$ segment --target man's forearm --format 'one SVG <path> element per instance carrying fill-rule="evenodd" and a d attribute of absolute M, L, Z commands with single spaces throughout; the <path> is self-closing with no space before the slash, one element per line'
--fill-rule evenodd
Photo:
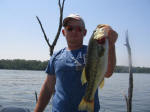
<path fill-rule="evenodd" d="M 41 90 L 38 101 L 36 105 L 36 107 L 34 111 L 35 112 L 43 112 L 45 108 L 49 102 L 50 98 L 51 98 L 52 92 L 49 92 L 47 86 L 46 88 L 46 84 L 44 84 Z"/>
<path fill-rule="evenodd" d="M 34 112 L 43 112 L 45 108 L 49 102 L 50 99 L 54 91 L 54 90 L 56 79 L 55 75 L 49 75 L 51 74 L 47 75 L 47 77 L 44 83 L 40 92 L 39 98 L 35 108 Z"/>
<path fill-rule="evenodd" d="M 112 75 L 116 65 L 116 58 L 115 45 L 111 46 L 110 46 L 109 50 L 108 59 L 108 64 L 107 71 L 105 75 L 105 77 L 110 77 Z"/>

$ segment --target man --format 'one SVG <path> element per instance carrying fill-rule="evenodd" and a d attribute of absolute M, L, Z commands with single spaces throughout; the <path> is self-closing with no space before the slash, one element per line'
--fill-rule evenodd
<path fill-rule="evenodd" d="M 53 94 L 52 108 L 52 112 L 79 112 L 78 110 L 78 106 L 85 92 L 86 85 L 82 86 L 81 81 L 81 76 L 82 70 L 85 64 L 85 57 L 87 49 L 87 46 L 83 45 L 83 39 L 86 34 L 86 30 L 85 25 L 83 20 L 80 16 L 75 14 L 71 14 L 63 20 L 63 24 L 64 28 L 62 32 L 66 39 L 68 46 L 65 48 L 61 50 L 52 56 L 47 67 L 46 72 L 48 74 L 40 93 L 38 102 L 37 103 L 34 112 L 43 112 L 51 97 Z M 117 33 L 110 28 L 111 29 L 111 33 L 109 37 L 109 46 L 110 46 L 109 50 L 108 69 L 106 74 L 105 77 L 109 77 L 112 75 L 114 68 L 116 64 L 115 47 L 115 42 L 117 38 Z M 94 111 L 97 112 L 99 111 L 100 107 L 98 96 L 98 90 L 95 95 Z M 84 112 L 86 111 L 81 111 Z"/>

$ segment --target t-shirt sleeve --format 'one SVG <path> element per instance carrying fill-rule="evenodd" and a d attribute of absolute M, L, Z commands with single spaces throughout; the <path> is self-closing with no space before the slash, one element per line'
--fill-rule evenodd
<path fill-rule="evenodd" d="M 54 59 L 55 56 L 53 55 L 48 62 L 47 68 L 46 68 L 45 72 L 49 75 L 55 75 L 54 62 L 55 57 Z"/>

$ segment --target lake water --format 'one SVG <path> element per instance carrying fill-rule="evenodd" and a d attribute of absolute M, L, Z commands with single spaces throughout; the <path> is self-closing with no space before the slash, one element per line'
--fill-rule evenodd
<path fill-rule="evenodd" d="M 35 98 L 34 92 L 36 91 L 39 93 L 44 80 L 46 76 L 46 74 L 42 71 L 37 71 L 17 70 L 0 70 L 0 105 L 5 107 L 6 106 L 16 106 L 18 107 L 29 108 L 31 112 L 33 112 L 36 103 Z M 112 77 L 108 79 L 105 80 L 105 84 L 103 88 L 99 90 L 99 93 L 101 108 L 100 112 L 126 112 L 126 104 L 124 96 L 124 94 L 127 94 L 128 90 L 128 83 L 129 75 L 125 73 L 114 73 Z M 134 74 L 134 80 L 133 99 L 133 103 L 132 101 L 133 108 L 133 112 L 150 112 L 150 74 Z M 51 102 L 47 107 L 45 111 L 46 112 L 50 112 L 51 104 Z"/>

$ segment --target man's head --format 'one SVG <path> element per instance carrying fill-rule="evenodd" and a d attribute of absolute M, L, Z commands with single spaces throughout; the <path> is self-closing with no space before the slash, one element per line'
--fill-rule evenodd
<path fill-rule="evenodd" d="M 68 22 L 69 21 L 73 19 L 80 21 L 81 21 L 81 25 L 85 28 L 85 24 L 83 20 L 80 15 L 76 14 L 70 14 L 70 15 L 65 18 L 64 17 L 63 24 L 64 27 L 67 26 Z"/>
<path fill-rule="evenodd" d="M 64 29 L 62 31 L 63 34 L 66 38 L 68 44 L 68 48 L 70 46 L 81 46 L 83 42 L 83 38 L 86 34 L 85 24 L 83 20 L 79 15 L 75 14 L 70 14 L 70 15 L 65 18 L 64 17 L 63 23 Z"/>

